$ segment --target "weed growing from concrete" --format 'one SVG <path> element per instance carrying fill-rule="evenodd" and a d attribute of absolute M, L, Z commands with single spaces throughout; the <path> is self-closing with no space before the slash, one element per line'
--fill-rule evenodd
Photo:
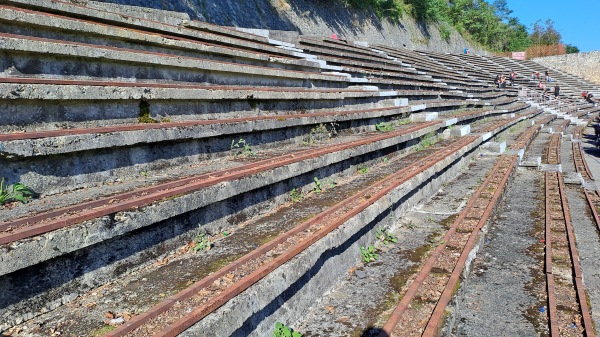
<path fill-rule="evenodd" d="M 313 189 L 314 191 L 318 193 L 322 193 L 325 189 L 325 188 L 322 183 L 318 177 L 314 177 L 315 185 Z"/>
<path fill-rule="evenodd" d="M 431 132 L 422 137 L 421 141 L 418 145 L 416 151 L 419 151 L 427 148 L 435 144 L 439 140 L 437 136 L 436 136 L 434 132 Z"/>
<path fill-rule="evenodd" d="M 399 126 L 410 124 L 412 123 L 412 120 L 409 118 L 404 118 L 399 120 L 395 123 Z"/>
<path fill-rule="evenodd" d="M 150 104 L 145 100 L 141 100 L 139 105 L 139 109 L 138 122 L 144 124 L 148 124 L 155 123 L 158 122 L 151 117 L 150 108 Z"/>
<path fill-rule="evenodd" d="M 364 166 L 360 167 L 359 167 L 357 171 L 360 174 L 364 174 L 368 173 L 368 167 Z"/>
<path fill-rule="evenodd" d="M 373 262 L 378 260 L 379 256 L 376 252 L 375 246 L 371 245 L 367 247 L 362 246 L 360 247 L 361 255 L 365 263 Z"/>
<path fill-rule="evenodd" d="M 325 184 L 326 184 L 327 187 L 331 189 L 335 187 L 336 183 L 331 179 L 330 179 L 328 180 L 327 180 Z"/>
<path fill-rule="evenodd" d="M 256 153 L 252 150 L 249 144 L 242 138 L 236 141 L 235 139 L 233 139 L 231 144 L 230 149 L 234 158 L 241 157 L 255 157 Z"/>
<path fill-rule="evenodd" d="M 301 189 L 295 188 L 293 188 L 290 192 L 290 194 L 289 195 L 292 202 L 295 203 L 302 201 L 304 197 L 304 194 L 303 194 Z"/>
<path fill-rule="evenodd" d="M 311 129 L 310 133 L 303 138 L 303 145 L 309 145 L 313 144 L 330 139 L 337 135 L 337 131 L 336 127 L 338 126 L 337 123 L 331 122 L 328 126 L 322 123 L 316 126 Z"/>
<path fill-rule="evenodd" d="M 389 244 L 390 243 L 395 243 L 398 241 L 397 237 L 390 233 L 387 229 L 382 227 L 383 228 L 379 228 L 376 232 L 376 237 L 385 245 Z"/>
<path fill-rule="evenodd" d="M 0 206 L 8 203 L 17 201 L 23 203 L 27 203 L 35 194 L 33 190 L 28 186 L 19 182 L 11 185 L 5 185 L 5 180 L 3 177 L 0 181 Z"/>
<path fill-rule="evenodd" d="M 393 131 L 394 129 L 394 127 L 392 123 L 386 122 L 380 122 L 375 125 L 376 130 L 382 132 L 386 132 Z"/>
<path fill-rule="evenodd" d="M 213 246 L 213 242 L 211 241 L 211 237 L 207 233 L 201 232 L 194 238 L 194 247 L 192 248 L 194 252 L 202 251 L 206 251 L 210 250 Z"/>
<path fill-rule="evenodd" d="M 280 322 L 276 322 L 275 327 L 273 334 L 273 337 L 302 337 L 302 334 L 298 332 L 294 331 L 289 327 Z"/>

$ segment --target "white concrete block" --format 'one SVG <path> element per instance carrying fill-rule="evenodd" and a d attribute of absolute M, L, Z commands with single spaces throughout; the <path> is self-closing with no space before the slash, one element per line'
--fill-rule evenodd
<path fill-rule="evenodd" d="M 485 141 L 489 139 L 493 136 L 493 133 L 491 132 L 487 132 L 482 135 L 482 141 Z"/>
<path fill-rule="evenodd" d="M 417 104 L 419 105 L 415 105 L 411 106 L 411 112 L 413 112 L 423 110 L 427 108 L 426 104 Z"/>
<path fill-rule="evenodd" d="M 393 90 L 390 90 L 386 91 L 380 91 L 379 96 L 382 97 L 396 96 L 398 93 L 397 91 Z"/>
<path fill-rule="evenodd" d="M 482 152 L 485 154 L 489 154 L 496 155 L 503 154 L 506 150 L 506 142 L 488 142 L 482 145 Z"/>
<path fill-rule="evenodd" d="M 449 119 L 445 121 L 445 125 L 446 127 L 452 125 L 456 124 L 458 123 L 458 119 L 456 118 L 451 118 L 453 119 Z"/>
<path fill-rule="evenodd" d="M 365 78 L 350 77 L 350 82 L 353 83 L 368 83 L 369 81 L 369 79 Z"/>
<path fill-rule="evenodd" d="M 399 107 L 409 106 L 408 105 L 408 99 L 406 98 L 397 98 L 393 100 L 394 102 L 394 106 Z"/>
<path fill-rule="evenodd" d="M 295 45 L 291 43 L 286 42 L 272 39 L 269 38 L 268 41 L 268 43 L 279 46 L 287 47 L 291 48 L 295 48 L 297 49 Z"/>
<path fill-rule="evenodd" d="M 458 125 L 451 129 L 451 135 L 458 137 L 461 137 L 470 134 L 471 130 L 471 129 L 470 125 Z"/>
<path fill-rule="evenodd" d="M 584 180 L 580 172 L 568 172 L 563 175 L 565 185 L 566 184 L 582 185 L 584 184 Z"/>
<path fill-rule="evenodd" d="M 556 165 L 552 164 L 542 164 L 541 166 L 541 170 L 545 172 L 561 172 L 562 174 L 562 165 L 560 164 Z"/>
<path fill-rule="evenodd" d="M 322 69 L 330 70 L 335 71 L 341 71 L 344 69 L 340 66 L 336 66 L 330 65 L 325 63 L 322 67 Z M 315 60 L 310 60 L 314 62 L 315 62 L 320 60 L 313 59 Z"/>
<path fill-rule="evenodd" d="M 412 113 L 410 117 L 412 122 L 426 122 L 436 120 L 439 118 L 439 114 L 436 112 L 425 112 L 423 113 Z"/>
<path fill-rule="evenodd" d="M 539 168 L 541 164 L 541 156 L 535 156 L 531 157 L 523 158 L 520 163 L 520 166 L 525 167 L 532 167 Z"/>

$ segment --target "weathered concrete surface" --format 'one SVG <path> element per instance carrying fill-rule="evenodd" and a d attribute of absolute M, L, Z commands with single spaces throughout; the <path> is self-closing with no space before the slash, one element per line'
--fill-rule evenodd
<path fill-rule="evenodd" d="M 159 35 L 147 33 L 141 30 L 133 30 L 117 26 L 97 24 L 89 21 L 74 20 L 67 17 L 56 16 L 52 17 L 41 13 L 31 12 L 25 12 L 11 8 L 4 8 L 0 13 L 0 31 L 7 33 L 34 36 L 52 39 L 62 39 L 69 41 L 126 48 L 138 49 L 162 53 L 182 55 L 193 57 L 201 56 L 210 59 L 262 65 L 273 67 L 288 67 L 292 69 L 312 69 L 321 67 L 317 62 L 288 57 L 294 54 L 282 51 L 277 54 L 261 49 L 262 45 L 258 44 L 251 50 L 245 50 L 225 45 L 210 43 L 220 41 L 216 35 L 209 43 L 187 39 L 186 40 L 169 38 Z M 32 21 L 36 25 L 31 25 Z"/>
<path fill-rule="evenodd" d="M 0 59 L 0 69 L 7 71 L 30 75 L 45 74 L 43 75 L 132 78 L 139 80 L 173 80 L 186 82 L 240 85 L 265 85 L 287 87 L 297 86 L 310 87 L 329 86 L 339 81 L 342 86 L 348 79 L 344 77 L 328 75 L 317 72 L 304 72 L 226 62 L 220 62 L 197 58 L 191 58 L 178 55 L 143 52 L 132 49 L 120 49 L 89 44 L 72 43 L 56 40 L 44 40 L 23 38 L 11 35 L 0 37 L 0 46 L 5 52 Z"/>
<path fill-rule="evenodd" d="M 532 272 L 543 267 L 529 251 L 532 245 L 538 244 L 538 239 L 530 233 L 539 219 L 533 216 L 540 206 L 535 202 L 540 186 L 541 173 L 519 168 L 511 185 L 502 206 L 499 210 L 499 217 L 491 223 L 480 251 L 472 268 L 472 273 L 469 278 L 462 280 L 456 301 L 452 307 L 452 314 L 449 322 L 455 325 L 446 327 L 447 333 L 453 336 L 532 336 L 537 335 L 536 327 L 529 321 L 536 318 L 531 316 L 531 312 L 538 313 L 537 297 L 530 293 L 525 285 L 534 281 Z"/>
<path fill-rule="evenodd" d="M 445 229 L 444 225 L 457 216 L 478 185 L 495 163 L 495 158 L 488 156 L 478 156 L 471 159 L 467 168 L 454 180 L 445 182 L 432 198 L 403 213 L 398 223 L 393 216 L 389 216 L 390 230 L 398 239 L 398 243 L 385 245 L 380 242 L 376 245 L 380 248 L 378 262 L 357 264 L 354 273 L 350 272 L 332 291 L 325 294 L 321 300 L 313 303 L 307 314 L 299 318 L 301 322 L 293 327 L 308 336 L 320 337 L 339 336 L 376 336 L 388 312 L 395 304 L 391 299 L 400 292 L 400 288 L 405 286 L 404 280 L 411 274 L 411 269 L 416 268 L 426 254 L 422 253 L 429 246 L 431 241 L 438 241 Z"/>
<path fill-rule="evenodd" d="M 176 215 L 143 228 L 112 237 L 74 251 L 0 277 L 0 287 L 9 295 L 0 297 L 0 330 L 26 319 L 45 313 L 71 301 L 89 290 L 120 278 L 124 272 L 134 272 L 149 262 L 153 262 L 165 255 L 175 251 L 184 244 L 193 240 L 199 228 L 209 233 L 220 233 L 238 225 L 245 220 L 260 216 L 270 212 L 289 200 L 288 192 L 293 188 L 308 190 L 313 188 L 315 175 L 325 180 L 338 180 L 356 174 L 356 165 L 367 165 L 376 160 L 380 161 L 386 150 L 352 158 L 307 172 L 296 175 L 291 178 L 233 195 L 223 200 L 212 201 L 207 197 L 206 206 Z M 131 312 L 149 309 L 141 303 L 127 309 Z M 63 243 L 67 239 L 64 232 L 56 234 L 55 239 Z M 82 239 L 76 236 L 81 233 L 76 230 L 70 238 L 75 244 Z M 222 188 L 213 189 L 213 194 L 218 193 Z M 128 221 L 117 215 L 117 221 Z M 110 217 L 104 219 L 110 228 Z M 87 233 L 86 240 L 96 233 Z M 171 205 L 178 204 L 176 199 Z M 134 310 L 140 307 L 145 309 Z"/>
<path fill-rule="evenodd" d="M 284 166 L 265 172 L 252 175 L 233 181 L 220 183 L 189 194 L 143 207 L 144 211 L 136 210 L 121 212 L 113 216 L 100 218 L 88 221 L 76 226 L 39 236 L 34 239 L 23 240 L 18 243 L 0 248 L 0 275 L 4 275 L 14 271 L 100 242 L 127 233 L 173 217 L 254 189 L 272 184 L 323 167 L 388 147 L 403 143 L 436 130 L 438 126 L 433 126 L 414 133 L 384 140 Z M 37 253 L 32 255 L 33 250 Z"/>
<path fill-rule="evenodd" d="M 184 336 L 196 336 L 200 334 L 207 336 L 266 336 L 270 334 L 276 321 L 297 322 L 304 314 L 305 310 L 314 304 L 315 294 L 323 294 L 334 286 L 346 275 L 349 268 L 357 264 L 360 257 L 360 246 L 366 246 L 373 241 L 374 233 L 382 220 L 382 214 L 387 215 L 392 214 L 398 219 L 402 212 L 435 193 L 444 181 L 457 174 L 457 170 L 466 163 L 472 154 L 466 155 L 470 150 L 476 148 L 478 141 L 447 157 L 441 162 L 400 186 L 312 246 L 292 260 L 276 270 L 182 334 Z M 450 164 L 456 165 L 447 170 L 442 168 Z M 384 211 L 390 209 L 394 211 L 390 213 Z"/>
<path fill-rule="evenodd" d="M 364 120 L 389 116 L 401 116 L 409 111 L 407 107 L 399 107 L 385 110 L 352 113 L 348 111 L 334 115 L 292 118 L 274 118 L 267 120 L 254 120 L 239 122 L 222 122 L 218 123 L 212 121 L 202 124 L 182 126 L 170 126 L 166 124 L 160 128 L 104 133 L 94 133 L 79 135 L 72 135 L 23 140 L 7 141 L 0 142 L 0 154 L 7 156 L 23 157 L 38 156 L 44 156 L 91 150 L 128 146 L 143 143 L 152 143 L 198 139 L 240 134 L 256 131 L 271 131 L 279 129 L 285 129 L 292 135 L 291 128 L 302 126 L 312 126 L 325 123 L 337 123 Z"/>
<path fill-rule="evenodd" d="M 501 204 L 483 232 L 478 247 L 479 251 L 468 276 L 461 279 L 461 286 L 449 308 L 450 313 L 442 331 L 444 335 L 461 336 L 487 336 L 498 335 L 500 330 L 502 336 L 528 336 L 548 334 L 545 307 L 541 313 L 539 309 L 546 305 L 546 286 L 543 272 L 544 244 L 539 241 L 543 236 L 543 201 L 543 173 L 527 168 L 517 167 Z M 527 149 L 525 157 L 540 157 L 546 150 L 551 135 L 540 132 Z"/>

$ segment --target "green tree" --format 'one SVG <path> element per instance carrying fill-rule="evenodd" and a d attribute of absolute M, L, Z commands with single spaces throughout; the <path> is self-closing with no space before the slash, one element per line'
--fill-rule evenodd
<path fill-rule="evenodd" d="M 554 27 L 554 22 L 548 18 L 543 25 L 541 20 L 536 21 L 533 26 L 531 37 L 533 44 L 540 45 L 552 45 L 560 43 L 561 39 L 561 35 Z"/>
<path fill-rule="evenodd" d="M 422 20 L 430 22 L 439 22 L 448 20 L 448 5 L 446 0 L 403 0 L 408 5 L 410 5 L 411 11 L 412 16 L 419 20 Z"/>
<path fill-rule="evenodd" d="M 528 48 L 532 44 L 531 39 L 527 30 L 525 26 L 519 22 L 517 18 L 510 18 L 507 26 L 509 27 L 506 39 L 508 43 L 505 46 L 502 51 L 522 51 Z"/>
<path fill-rule="evenodd" d="M 580 52 L 579 48 L 573 45 L 569 44 L 565 45 L 567 55 L 568 54 L 574 53 L 578 53 Z"/>

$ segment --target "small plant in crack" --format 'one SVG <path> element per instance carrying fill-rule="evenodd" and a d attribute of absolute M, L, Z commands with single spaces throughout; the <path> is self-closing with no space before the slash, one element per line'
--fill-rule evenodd
<path fill-rule="evenodd" d="M 380 132 L 386 132 L 393 131 L 394 129 L 394 127 L 392 123 L 386 122 L 380 122 L 375 125 L 376 130 Z"/>
<path fill-rule="evenodd" d="M 314 192 L 320 193 L 324 192 L 325 188 L 323 184 L 318 177 L 314 177 L 315 185 L 313 189 Z"/>
<path fill-rule="evenodd" d="M 376 232 L 376 235 L 377 239 L 378 239 L 386 245 L 390 243 L 397 243 L 398 241 L 397 237 L 392 234 L 388 231 L 388 229 L 381 227 L 383 228 L 379 228 Z"/>
<path fill-rule="evenodd" d="M 19 182 L 9 185 L 5 185 L 5 180 L 3 177 L 0 181 L 0 205 L 4 205 L 8 203 L 17 201 L 23 203 L 27 203 L 31 198 L 35 197 L 36 193 L 28 186 L 24 184 Z"/>
<path fill-rule="evenodd" d="M 194 243 L 193 249 L 194 252 L 204 251 L 208 251 L 209 250 L 213 247 L 213 243 L 211 239 L 211 236 L 209 235 L 205 232 L 201 232 L 195 236 L 193 243 Z"/>
<path fill-rule="evenodd" d="M 289 327 L 280 322 L 276 322 L 275 327 L 273 334 L 273 337 L 300 337 L 304 336 L 300 333 L 295 331 Z"/>
<path fill-rule="evenodd" d="M 304 195 L 301 189 L 297 188 L 294 188 L 291 190 L 289 195 L 292 202 L 295 203 L 302 201 L 304 197 Z"/>
<path fill-rule="evenodd" d="M 357 172 L 360 174 L 364 174 L 368 173 L 368 167 L 364 166 L 362 166 L 358 168 Z"/>
<path fill-rule="evenodd" d="M 367 263 L 373 262 L 378 260 L 379 256 L 376 252 L 376 250 L 374 246 L 373 245 L 369 245 L 368 247 L 361 246 L 360 248 L 361 254 L 362 257 L 364 262 Z"/>
<path fill-rule="evenodd" d="M 246 141 L 245 139 L 241 138 L 237 141 L 234 139 L 231 144 L 230 149 L 234 158 L 239 157 L 255 157 L 256 153 L 252 150 L 250 146 Z"/>

